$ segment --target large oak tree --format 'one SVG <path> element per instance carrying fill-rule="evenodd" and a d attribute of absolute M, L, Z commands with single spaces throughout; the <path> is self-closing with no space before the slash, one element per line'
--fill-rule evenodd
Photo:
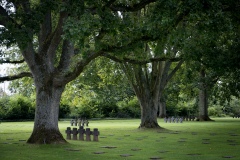
<path fill-rule="evenodd" d="M 145 36 L 141 33 L 131 37 L 124 36 L 127 34 L 121 36 L 121 31 L 131 23 L 129 20 L 127 24 L 122 21 L 120 12 L 133 12 L 141 9 L 156 0 L 150 0 L 134 1 L 130 2 L 126 1 L 110 0 L 95 1 L 71 0 L 34 1 L 26 0 L 1 0 L 0 4 L 0 35 L 0 45 L 9 47 L 14 44 L 18 46 L 23 57 L 29 68 L 30 72 L 21 73 L 15 76 L 1 77 L 1 81 L 14 79 L 26 76 L 34 77 L 33 78 L 36 89 L 36 108 L 33 132 L 27 142 L 32 143 L 46 144 L 53 143 L 66 143 L 58 128 L 58 116 L 60 99 L 63 91 L 66 84 L 75 79 L 83 70 L 86 65 L 92 60 L 105 52 L 111 51 L 131 45 L 138 40 Z M 120 47 L 117 42 L 111 40 L 115 35 L 121 38 L 125 38 Z"/>

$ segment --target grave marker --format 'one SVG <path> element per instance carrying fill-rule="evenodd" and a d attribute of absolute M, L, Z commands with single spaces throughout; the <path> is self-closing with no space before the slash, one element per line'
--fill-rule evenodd
<path fill-rule="evenodd" d="M 83 126 L 80 126 L 79 131 L 78 129 L 79 136 L 79 140 L 84 141 L 84 138 L 85 130 Z"/>
<path fill-rule="evenodd" d="M 91 133 L 90 128 L 86 128 L 86 133 L 85 131 L 86 137 L 86 141 L 91 141 L 91 136 L 89 135 L 92 135 L 92 131 Z"/>
<path fill-rule="evenodd" d="M 72 135 L 73 133 L 73 140 L 77 140 L 77 135 L 78 133 L 77 128 L 73 128 Z"/>
<path fill-rule="evenodd" d="M 64 132 L 67 134 L 67 138 L 65 139 L 70 140 L 71 140 L 71 127 L 67 127 L 67 130 Z"/>
<path fill-rule="evenodd" d="M 71 118 L 70 125 L 73 126 L 74 120 L 72 119 Z"/>
<path fill-rule="evenodd" d="M 100 134 L 97 128 L 94 128 L 93 133 L 93 141 L 98 141 L 98 135 Z"/>

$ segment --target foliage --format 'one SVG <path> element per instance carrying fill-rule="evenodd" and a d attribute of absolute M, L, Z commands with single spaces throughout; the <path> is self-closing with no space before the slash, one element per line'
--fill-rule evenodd
<path fill-rule="evenodd" d="M 119 101 L 117 104 L 119 108 L 118 112 L 113 114 L 115 114 L 115 117 L 124 118 L 140 118 L 141 114 L 140 106 L 138 100 L 136 96 L 132 97 L 129 101 L 124 100 L 126 101 Z"/>
<path fill-rule="evenodd" d="M 61 102 L 59 109 L 59 118 L 68 118 L 70 113 L 71 113 L 70 108 L 71 107 L 67 104 L 62 104 Z"/>
<path fill-rule="evenodd" d="M 34 118 L 35 110 L 32 100 L 27 97 L 26 97 L 19 95 L 14 95 L 12 96 L 7 96 L 0 99 L 0 109 L 1 117 L 5 119 L 11 120 L 28 119 L 32 119 Z"/>

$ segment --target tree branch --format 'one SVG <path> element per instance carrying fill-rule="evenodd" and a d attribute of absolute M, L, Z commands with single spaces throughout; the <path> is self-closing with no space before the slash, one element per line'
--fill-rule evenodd
<path fill-rule="evenodd" d="M 181 57 L 173 58 L 163 57 L 155 58 L 151 58 L 147 60 L 138 60 L 127 58 L 126 57 L 122 59 L 119 58 L 115 56 L 113 56 L 107 53 L 103 53 L 105 54 L 101 55 L 112 60 L 119 63 L 123 63 L 125 62 L 133 64 L 137 64 L 141 65 L 153 62 L 164 61 L 176 62 L 182 60 L 182 58 Z"/>
<path fill-rule="evenodd" d="M 177 71 L 178 70 L 179 70 L 184 61 L 182 58 L 177 65 L 168 76 L 166 82 L 168 82 L 173 76 Z"/>
<path fill-rule="evenodd" d="M 19 64 L 25 62 L 25 60 L 24 59 L 20 60 L 18 60 L 12 61 L 7 59 L 5 60 L 0 60 L 0 64 L 6 63 L 13 64 Z"/>
<path fill-rule="evenodd" d="M 8 76 L 0 77 L 0 82 L 9 81 L 15 80 L 18 79 L 25 77 L 31 77 L 32 79 L 32 74 L 29 72 L 23 72 L 16 75 L 10 76 Z"/>

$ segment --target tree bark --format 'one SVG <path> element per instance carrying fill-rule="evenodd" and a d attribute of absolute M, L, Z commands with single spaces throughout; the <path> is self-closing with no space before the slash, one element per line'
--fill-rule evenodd
<path fill-rule="evenodd" d="M 28 140 L 27 143 L 41 144 L 52 144 L 52 143 L 56 144 L 62 143 L 66 143 L 66 141 L 63 137 L 59 130 L 58 125 L 59 106 L 61 95 L 63 91 L 64 87 L 57 87 L 50 84 L 46 84 L 39 86 L 38 84 L 36 87 L 37 90 L 36 95 L 36 108 L 35 115 L 34 126 L 32 134 Z"/>
<path fill-rule="evenodd" d="M 200 76 L 202 80 L 202 82 L 200 82 L 199 98 L 199 115 L 198 120 L 201 121 L 213 121 L 209 118 L 208 113 L 208 98 L 207 89 L 207 85 L 204 81 L 205 76 L 205 72 L 203 68 L 200 72 Z"/>
<path fill-rule="evenodd" d="M 141 110 L 141 122 L 139 128 L 160 128 L 157 121 L 157 106 L 158 102 L 154 101 L 154 99 L 150 96 L 146 96 L 139 98 Z"/>
<path fill-rule="evenodd" d="M 162 100 L 160 100 L 159 105 L 159 116 L 158 114 L 159 118 L 163 118 L 167 116 L 166 113 L 166 102 Z"/>

